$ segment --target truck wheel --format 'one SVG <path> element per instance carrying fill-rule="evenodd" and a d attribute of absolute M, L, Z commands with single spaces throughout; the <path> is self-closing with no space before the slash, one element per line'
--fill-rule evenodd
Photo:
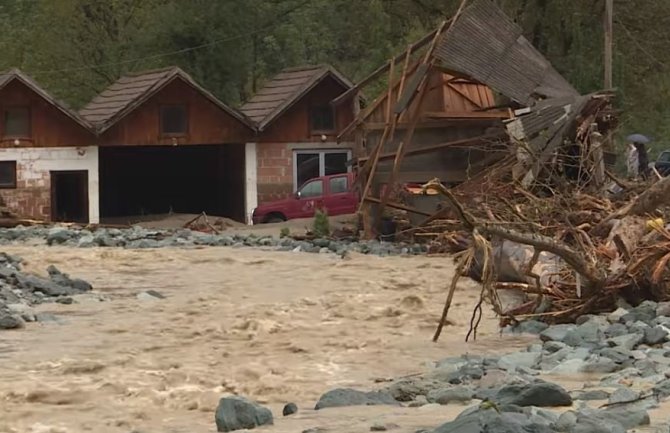
<path fill-rule="evenodd" d="M 280 223 L 286 221 L 286 219 L 283 215 L 277 214 L 273 214 L 271 215 L 270 215 L 266 218 L 265 223 Z"/>

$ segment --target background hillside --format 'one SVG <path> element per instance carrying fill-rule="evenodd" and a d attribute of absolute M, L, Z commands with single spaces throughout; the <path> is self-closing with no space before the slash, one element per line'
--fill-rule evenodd
<path fill-rule="evenodd" d="M 0 69 L 18 66 L 76 109 L 125 72 L 177 64 L 228 103 L 236 105 L 248 98 L 265 79 L 285 67 L 308 63 L 331 63 L 356 81 L 432 28 L 445 16 L 454 12 L 461 0 L 16 0 L 0 0 Z M 624 111 L 620 135 L 640 131 L 653 137 L 657 148 L 670 147 L 670 74 L 670 2 L 666 0 L 615 0 L 615 21 L 614 82 L 619 92 L 618 105 Z M 520 23 L 527 36 L 580 91 L 585 93 L 602 87 L 602 18 L 605 0 L 497 0 L 507 13 Z"/>

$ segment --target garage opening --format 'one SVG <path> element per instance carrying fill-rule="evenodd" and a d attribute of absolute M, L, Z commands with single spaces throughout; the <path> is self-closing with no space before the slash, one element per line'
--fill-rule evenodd
<path fill-rule="evenodd" d="M 222 145 L 155 146 L 132 146 L 101 147 L 99 153 L 100 187 L 100 202 L 101 218 L 136 217 L 174 213 L 197 214 L 204 212 L 209 215 L 226 217 L 243 222 L 245 218 L 245 183 L 244 144 L 226 144 Z"/>
<path fill-rule="evenodd" d="M 51 217 L 53 222 L 64 222 L 89 223 L 88 180 L 88 173 L 85 169 L 80 171 L 50 171 L 51 187 Z"/>

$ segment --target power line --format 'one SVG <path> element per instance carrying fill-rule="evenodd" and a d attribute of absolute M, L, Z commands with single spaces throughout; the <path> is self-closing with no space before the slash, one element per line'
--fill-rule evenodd
<path fill-rule="evenodd" d="M 294 7 L 277 15 L 271 23 L 254 31 L 244 33 L 229 37 L 217 39 L 206 43 L 177 50 L 166 52 L 130 59 L 93 65 L 40 71 L 31 71 L 32 75 L 83 71 L 112 66 L 116 66 L 160 58 L 191 52 L 223 43 L 227 43 L 257 35 L 265 32 L 273 28 L 280 23 L 281 19 L 295 12 L 299 9 L 308 4 L 312 0 L 305 0 Z"/>

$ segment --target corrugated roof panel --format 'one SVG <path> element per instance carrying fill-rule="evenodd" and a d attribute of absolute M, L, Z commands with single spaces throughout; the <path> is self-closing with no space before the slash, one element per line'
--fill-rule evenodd
<path fill-rule="evenodd" d="M 527 40 L 518 26 L 504 14 L 496 4 L 490 0 L 476 0 L 465 9 L 448 33 L 441 38 L 436 47 L 434 54 L 446 69 L 466 75 L 523 104 L 530 105 L 544 97 L 555 97 L 578 94 L 575 90 Z"/>

